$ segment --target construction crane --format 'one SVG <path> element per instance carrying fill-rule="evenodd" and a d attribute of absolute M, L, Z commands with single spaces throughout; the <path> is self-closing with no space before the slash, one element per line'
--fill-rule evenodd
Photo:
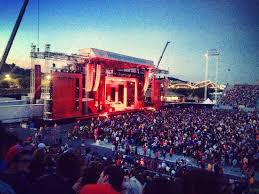
<path fill-rule="evenodd" d="M 164 81 L 160 82 L 159 80 L 160 76 L 159 78 L 158 74 L 163 72 L 164 73 L 168 73 L 164 70 L 159 70 L 158 68 L 165 52 L 167 48 L 170 41 L 167 41 L 165 46 L 159 59 L 156 67 L 155 70 L 152 75 L 151 78 L 152 81 L 151 81 L 149 86 L 152 91 L 153 91 L 151 95 L 157 97 L 153 97 L 154 99 L 152 100 L 151 98 L 152 103 L 157 104 L 161 103 L 161 101 L 156 99 L 160 99 L 160 97 L 164 96 L 165 96 L 166 91 L 165 88 L 167 87 L 163 87 L 163 95 L 161 96 L 161 89 L 160 85 L 165 83 Z M 157 93 L 156 95 L 154 94 Z M 157 78 L 158 76 L 158 80 Z M 156 91 L 158 92 L 155 92 Z"/>
<path fill-rule="evenodd" d="M 17 32 L 21 22 L 27 6 L 29 1 L 30 0 L 24 0 L 24 2 L 17 19 L 14 27 L 12 31 L 12 33 L 9 39 L 3 54 L 0 64 L 0 73 L 2 68 L 2 67 L 5 63 L 8 56 L 10 50 L 13 43 L 13 41 Z"/>
<path fill-rule="evenodd" d="M 171 41 L 167 41 L 166 45 L 165 46 L 159 59 L 157 65 L 156 69 L 158 69 L 159 66 L 161 61 L 166 49 L 167 49 L 167 47 L 170 42 Z"/>

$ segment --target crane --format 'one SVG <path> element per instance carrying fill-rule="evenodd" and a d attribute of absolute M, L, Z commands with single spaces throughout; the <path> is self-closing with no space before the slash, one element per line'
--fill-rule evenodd
<path fill-rule="evenodd" d="M 156 98 L 154 98 L 153 103 L 157 104 L 161 103 L 161 101 L 156 99 L 160 99 L 161 95 L 160 94 L 160 86 L 158 86 L 157 87 L 156 75 L 160 73 L 161 72 L 163 72 L 163 70 L 159 70 L 158 68 L 162 59 L 163 56 L 167 48 L 169 43 L 171 42 L 169 41 L 167 41 L 161 55 L 159 59 L 154 73 L 153 72 L 152 81 L 152 89 L 154 94 L 157 93 L 159 94 L 156 94 Z M 165 88 L 167 87 L 163 87 L 163 95 L 164 97 L 166 92 Z M 160 82 L 158 82 L 159 85 L 162 83 Z M 160 97 L 158 96 L 160 95 Z M 158 92 L 155 92 L 156 91 Z"/>
<path fill-rule="evenodd" d="M 157 67 L 157 70 L 159 66 L 161 61 L 166 49 L 167 49 L 167 47 L 170 42 L 171 41 L 167 41 L 165 46 L 160 57 L 158 61 L 156 69 Z"/>
<path fill-rule="evenodd" d="M 0 73 L 2 68 L 2 67 L 5 63 L 7 58 L 15 37 L 21 22 L 27 6 L 29 1 L 30 0 L 24 0 L 23 6 L 22 7 L 20 11 L 14 27 L 12 31 L 12 33 L 9 39 L 3 54 L 0 64 Z"/>

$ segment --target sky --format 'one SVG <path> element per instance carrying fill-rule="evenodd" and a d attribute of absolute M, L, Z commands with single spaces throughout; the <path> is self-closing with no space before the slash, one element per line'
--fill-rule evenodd
<path fill-rule="evenodd" d="M 178 78 L 190 81 L 204 81 L 205 65 L 205 54 L 208 49 L 220 49 L 219 78 L 219 83 L 256 83 L 259 79 L 259 0 L 141 0 L 39 0 L 39 40 L 40 50 L 44 51 L 44 45 L 50 42 L 52 51 L 71 53 L 77 53 L 80 48 L 96 48 L 151 60 L 156 64 L 167 41 L 171 41 L 159 66 L 164 69 L 169 69 L 171 74 Z M 38 24 L 38 0 L 30 0 L 7 60 L 8 63 L 15 63 L 20 66 L 28 68 L 32 65 L 29 55 L 31 43 L 37 44 Z M 23 0 L 0 0 L 0 55 L 2 55 L 23 2 Z M 209 62 L 209 80 L 215 80 L 215 72 L 216 58 L 210 57 Z"/>

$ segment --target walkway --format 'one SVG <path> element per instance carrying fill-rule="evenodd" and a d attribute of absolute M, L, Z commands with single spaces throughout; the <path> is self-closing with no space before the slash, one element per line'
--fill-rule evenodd
<path fill-rule="evenodd" d="M 175 160 L 184 159 L 187 161 L 187 166 L 198 168 L 200 168 L 197 163 L 197 161 L 190 157 L 185 156 L 181 155 L 174 154 L 173 157 L 170 157 L 167 153 L 165 160 L 165 161 L 170 162 L 176 163 L 175 162 L 177 161 Z M 223 170 L 224 174 L 237 177 L 242 177 L 242 173 L 240 169 L 241 168 L 235 168 L 228 166 L 227 166 L 223 168 Z M 112 144 L 111 143 L 105 144 L 107 143 L 102 142 L 99 144 L 95 142 L 90 145 L 92 145 L 101 147 L 111 149 Z M 141 147 L 137 147 L 139 156 L 140 155 L 143 155 L 143 152 Z M 258 182 L 259 180 L 259 174 L 257 171 L 255 178 Z M 154 155 L 152 151 L 151 156 L 153 159 L 154 157 Z M 161 160 L 164 158 L 160 156 L 159 155 L 159 159 Z M 120 151 L 125 152 L 125 150 L 124 149 L 120 149 Z M 146 156 L 148 156 L 147 154 Z"/>

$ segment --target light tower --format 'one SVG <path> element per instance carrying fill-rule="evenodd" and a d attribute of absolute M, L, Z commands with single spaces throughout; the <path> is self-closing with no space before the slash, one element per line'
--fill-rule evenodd
<path fill-rule="evenodd" d="M 49 57 L 50 50 L 50 46 L 52 45 L 48 44 L 45 44 L 45 53 L 44 51 L 45 59 L 45 73 L 48 74 L 50 73 L 49 60 L 46 59 Z"/>
<path fill-rule="evenodd" d="M 35 80 L 34 76 L 35 78 L 34 70 L 35 58 L 34 60 L 33 53 L 37 52 L 36 51 L 36 44 L 35 46 L 32 42 L 31 47 L 31 52 L 30 54 L 31 60 L 30 81 L 30 102 L 32 105 L 34 101 L 35 89 Z"/>
<path fill-rule="evenodd" d="M 215 101 L 217 104 L 217 97 L 218 81 L 218 71 L 219 61 L 220 53 L 219 49 L 209 49 L 205 54 L 205 58 L 206 62 L 205 67 L 205 81 L 209 80 L 208 79 L 208 70 L 209 58 L 212 57 L 216 57 L 217 63 L 216 61 L 215 77 L 215 82 L 216 86 L 215 91 Z M 207 98 L 207 85 L 206 83 L 204 90 L 204 102 Z"/>

